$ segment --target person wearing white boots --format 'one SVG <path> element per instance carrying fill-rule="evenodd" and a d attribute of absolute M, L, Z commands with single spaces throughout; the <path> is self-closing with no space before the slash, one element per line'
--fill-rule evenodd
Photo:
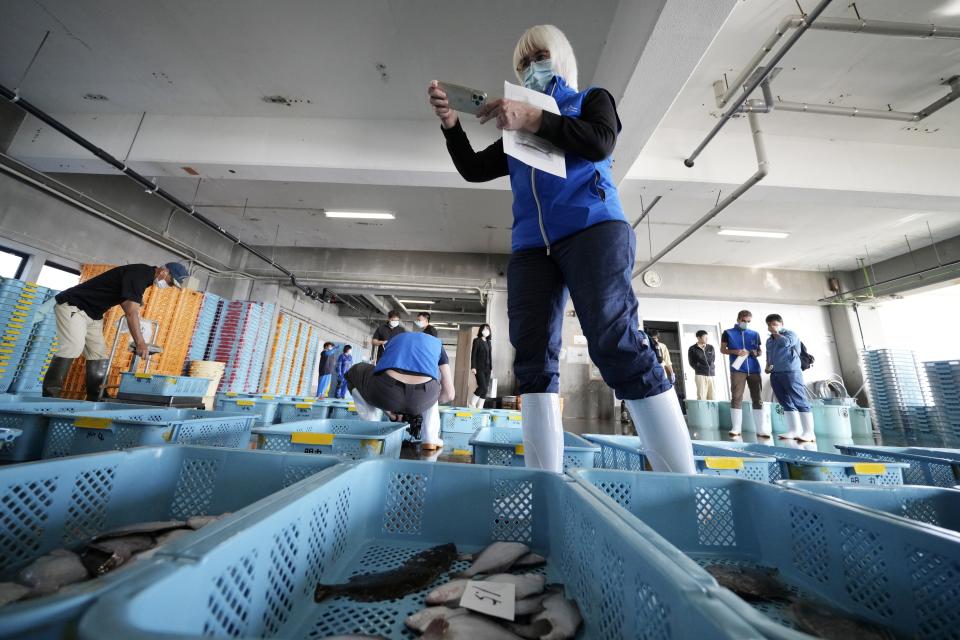
<path fill-rule="evenodd" d="M 410 422 L 420 422 L 421 431 L 412 435 L 420 437 L 422 449 L 432 450 L 442 446 L 439 436 L 439 402 L 446 402 L 454 398 L 454 386 L 448 358 L 439 339 L 424 333 L 409 333 L 403 332 L 391 338 L 377 364 L 361 363 L 350 368 L 345 376 L 359 416 L 368 420 L 378 418 L 377 410 L 387 411 L 393 421 L 406 417 Z"/>
<path fill-rule="evenodd" d="M 758 358 L 762 355 L 759 333 L 748 328 L 753 316 L 749 310 L 741 310 L 737 317 L 737 325 L 724 331 L 721 337 L 721 353 L 729 356 L 730 362 L 731 396 L 731 423 L 730 436 L 739 436 L 742 431 L 742 402 L 745 389 L 749 387 L 755 422 L 761 430 L 766 431 L 763 420 L 763 404 L 761 396 L 762 385 L 761 368 Z"/>
<path fill-rule="evenodd" d="M 800 356 L 800 340 L 796 333 L 784 328 L 782 316 L 776 314 L 770 314 L 765 318 L 770 335 L 767 341 L 767 370 L 770 374 L 771 387 L 777 400 L 783 408 L 788 431 L 778 437 L 785 440 L 797 439 L 801 442 L 815 442 L 814 422 L 803 379 Z"/>

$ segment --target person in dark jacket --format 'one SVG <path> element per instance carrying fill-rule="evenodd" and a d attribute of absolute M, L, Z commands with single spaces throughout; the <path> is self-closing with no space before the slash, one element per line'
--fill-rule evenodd
<path fill-rule="evenodd" d="M 330 342 L 325 342 L 320 355 L 319 368 L 319 373 L 320 377 L 316 397 L 326 397 L 329 391 L 333 375 L 336 369 L 336 361 L 334 345 Z"/>
<path fill-rule="evenodd" d="M 416 321 L 417 328 L 420 328 L 423 333 L 434 337 L 438 337 L 437 329 L 430 324 L 431 318 L 431 314 L 425 311 L 418 313 Z"/>
<path fill-rule="evenodd" d="M 478 335 L 473 340 L 471 356 L 471 373 L 475 375 L 477 384 L 474 394 L 469 398 L 469 406 L 475 408 L 482 408 L 489 391 L 491 379 L 492 367 L 491 332 L 489 324 L 482 324 L 478 330 Z"/>
<path fill-rule="evenodd" d="M 565 178 L 534 168 L 506 154 L 501 139 L 475 152 L 439 81 L 428 86 L 429 101 L 440 122 L 447 149 L 458 172 L 468 182 L 483 182 L 509 175 L 513 199 L 512 253 L 507 276 L 510 341 L 515 349 L 514 370 L 521 401 L 525 466 L 563 472 L 563 430 L 559 404 L 559 360 L 565 305 L 570 294 L 593 360 L 606 383 L 627 403 L 654 471 L 695 473 L 691 441 L 677 396 L 646 336 L 638 326 L 638 304 L 632 283 L 637 240 L 622 208 L 612 170 L 612 155 L 621 126 L 612 94 L 599 87 L 578 88 L 576 58 L 568 38 L 554 25 L 538 25 L 525 30 L 512 52 L 516 79 L 527 89 L 548 95 L 556 101 L 560 114 L 545 111 L 524 100 L 490 99 L 477 113 L 481 124 L 494 119 L 498 130 L 515 131 L 545 140 L 565 154 Z"/>
<path fill-rule="evenodd" d="M 688 348 L 688 361 L 695 372 L 695 378 L 698 400 L 715 400 L 714 384 L 716 355 L 714 347 L 707 342 L 708 334 L 704 329 L 696 332 L 697 342 Z"/>
<path fill-rule="evenodd" d="M 388 314 L 387 323 L 380 325 L 375 331 L 372 338 L 372 344 L 377 347 L 377 361 L 383 355 L 384 349 L 389 340 L 405 332 L 405 328 L 401 324 L 399 311 L 395 310 L 391 310 Z"/>
<path fill-rule="evenodd" d="M 337 368 L 338 380 L 335 397 L 341 399 L 345 397 L 348 384 L 346 378 L 346 373 L 352 366 L 353 362 L 351 345 L 345 345 L 341 354 L 337 359 Z"/>

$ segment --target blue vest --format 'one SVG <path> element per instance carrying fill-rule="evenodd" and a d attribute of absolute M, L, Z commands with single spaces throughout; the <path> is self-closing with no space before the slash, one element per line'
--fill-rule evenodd
<path fill-rule="evenodd" d="M 609 157 L 597 162 L 593 162 L 567 152 L 566 157 L 566 179 L 535 169 L 507 155 L 511 186 L 514 197 L 513 207 L 514 221 L 512 237 L 512 251 L 527 249 L 544 247 L 599 223 L 611 220 L 626 220 L 611 173 L 612 162 Z M 567 86 L 562 78 L 555 76 L 545 91 L 556 99 L 561 115 L 575 118 L 580 116 L 583 99 L 589 91 L 577 92 Z"/>
<path fill-rule="evenodd" d="M 443 349 L 441 341 L 437 338 L 424 333 L 405 332 L 395 336 L 388 341 L 383 354 L 379 359 L 375 368 L 375 372 L 381 372 L 388 369 L 392 369 L 410 374 L 429 376 L 436 380 L 440 380 L 439 363 Z"/>
<path fill-rule="evenodd" d="M 743 330 L 736 326 L 725 331 L 727 338 L 727 348 L 735 350 L 744 349 L 748 351 L 760 350 L 760 335 L 755 331 L 749 329 Z M 758 359 L 750 354 L 738 370 L 733 368 L 733 362 L 739 357 L 735 355 L 729 355 L 731 371 L 732 370 L 750 374 L 759 374 L 761 370 Z"/>

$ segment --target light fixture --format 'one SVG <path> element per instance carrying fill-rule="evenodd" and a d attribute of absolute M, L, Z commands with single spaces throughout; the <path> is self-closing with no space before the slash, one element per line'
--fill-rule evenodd
<path fill-rule="evenodd" d="M 790 236 L 789 232 L 766 230 L 754 230 L 744 229 L 724 228 L 722 227 L 718 233 L 720 235 L 732 236 L 749 237 L 784 239 Z"/>
<path fill-rule="evenodd" d="M 433 325 L 439 330 L 450 330 L 455 331 L 459 330 L 459 326 L 441 326 Z"/>
<path fill-rule="evenodd" d="M 436 303 L 434 301 L 418 300 L 414 300 L 400 299 L 397 301 L 404 304 L 418 304 L 431 305 Z"/>
<path fill-rule="evenodd" d="M 327 218 L 356 219 L 387 219 L 391 220 L 395 219 L 394 213 L 385 211 L 331 211 L 325 210 L 324 213 Z"/>

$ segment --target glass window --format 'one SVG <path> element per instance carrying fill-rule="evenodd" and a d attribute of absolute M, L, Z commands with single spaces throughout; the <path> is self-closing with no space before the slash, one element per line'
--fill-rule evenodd
<path fill-rule="evenodd" d="M 42 267 L 37 282 L 39 285 L 60 291 L 67 289 L 78 284 L 80 280 L 80 275 L 79 271 L 47 261 Z"/>
<path fill-rule="evenodd" d="M 16 251 L 0 247 L 0 277 L 9 278 L 19 278 L 26 263 L 27 255 Z"/>

